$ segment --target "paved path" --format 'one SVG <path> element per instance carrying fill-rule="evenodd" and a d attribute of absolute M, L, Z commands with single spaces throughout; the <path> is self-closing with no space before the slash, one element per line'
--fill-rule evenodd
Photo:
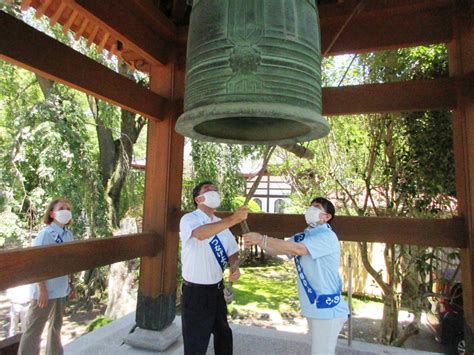
<path fill-rule="evenodd" d="M 258 327 L 231 324 L 234 335 L 234 355 L 253 355 L 306 354 L 310 353 L 310 339 L 308 334 L 293 333 Z M 135 313 L 132 313 L 106 326 L 84 336 L 72 342 L 65 347 L 65 354 L 75 355 L 86 354 L 108 355 L 143 354 L 158 354 L 160 353 L 141 349 L 132 348 L 124 344 L 122 340 L 130 331 L 134 324 Z M 385 354 L 389 355 L 408 354 L 437 354 L 433 353 L 390 347 L 380 345 L 354 341 L 351 348 L 347 347 L 347 341 L 339 340 L 337 352 L 338 355 L 349 354 L 355 355 L 364 354 Z M 171 348 L 161 354 L 179 355 L 184 353 L 180 338 Z M 208 354 L 213 354 L 212 343 L 211 339 Z M 179 316 L 175 321 L 177 326 L 181 327 Z"/>

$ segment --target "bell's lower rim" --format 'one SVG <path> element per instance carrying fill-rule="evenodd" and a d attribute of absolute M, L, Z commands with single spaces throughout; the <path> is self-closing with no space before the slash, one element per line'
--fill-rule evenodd
<path fill-rule="evenodd" d="M 212 142 L 235 144 L 264 145 L 283 145 L 322 138 L 328 134 L 330 129 L 328 124 L 321 114 L 314 110 L 281 103 L 265 103 L 233 102 L 207 105 L 190 110 L 182 114 L 176 123 L 175 130 L 179 133 L 190 138 Z"/>

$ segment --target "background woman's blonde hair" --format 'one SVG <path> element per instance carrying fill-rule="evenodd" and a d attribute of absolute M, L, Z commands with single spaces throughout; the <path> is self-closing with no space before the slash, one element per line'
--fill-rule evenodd
<path fill-rule="evenodd" d="M 43 218 L 43 222 L 48 225 L 52 223 L 54 219 L 50 216 L 50 212 L 52 212 L 57 204 L 61 202 L 66 203 L 72 208 L 72 204 L 71 203 L 68 199 L 63 198 L 59 198 L 50 202 L 47 208 Z"/>

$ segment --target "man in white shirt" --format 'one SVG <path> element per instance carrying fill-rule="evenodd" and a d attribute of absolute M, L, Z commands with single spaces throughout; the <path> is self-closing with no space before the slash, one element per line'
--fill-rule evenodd
<path fill-rule="evenodd" d="M 223 292 L 223 272 L 226 265 L 237 265 L 239 248 L 229 228 L 241 222 L 247 218 L 248 210 L 246 206 L 242 206 L 231 216 L 221 219 L 214 215 L 215 210 L 220 204 L 220 197 L 214 184 L 208 180 L 197 185 L 193 190 L 193 200 L 197 208 L 195 211 L 185 214 L 180 221 L 180 237 L 182 245 L 181 255 L 183 283 L 181 303 L 182 315 L 182 328 L 185 354 L 206 354 L 211 332 L 214 336 L 214 348 L 216 354 L 232 354 L 233 347 L 232 338 L 232 332 L 227 321 L 227 308 Z M 237 267 L 229 276 L 229 282 L 235 282 L 240 276 L 240 272 Z"/>

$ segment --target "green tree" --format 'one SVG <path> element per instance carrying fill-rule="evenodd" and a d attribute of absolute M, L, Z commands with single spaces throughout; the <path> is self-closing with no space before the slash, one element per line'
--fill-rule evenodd
<path fill-rule="evenodd" d="M 262 153 L 262 148 L 250 146 L 212 143 L 194 140 L 191 141 L 192 172 L 191 176 L 185 178 L 183 184 L 183 209 L 194 209 L 192 198 L 192 188 L 198 183 L 204 181 L 212 181 L 217 184 L 222 195 L 222 202 L 219 209 L 223 211 L 231 211 L 235 208 L 234 199 L 245 191 L 245 180 L 240 171 L 239 167 L 242 161 L 247 157 L 259 158 Z"/>

